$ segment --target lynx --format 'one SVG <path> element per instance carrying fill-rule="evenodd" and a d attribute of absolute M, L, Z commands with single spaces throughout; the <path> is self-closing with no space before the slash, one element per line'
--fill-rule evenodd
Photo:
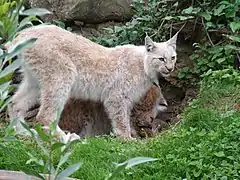
<path fill-rule="evenodd" d="M 138 103 L 147 91 L 154 83 L 159 84 L 157 79 L 159 72 L 163 77 L 167 77 L 174 69 L 176 61 L 176 47 L 177 33 L 167 41 L 159 43 L 155 42 L 148 36 L 145 37 L 145 46 L 126 45 L 109 48 L 97 44 L 82 36 L 74 34 L 68 31 L 54 25 L 39 25 L 20 32 L 18 36 L 10 43 L 5 47 L 9 50 L 23 41 L 30 38 L 37 38 L 37 40 L 32 46 L 25 49 L 21 54 L 23 61 L 22 69 L 23 67 L 24 78 L 18 90 L 14 95 L 12 99 L 12 103 L 9 107 L 9 115 L 11 119 L 15 119 L 19 117 L 24 117 L 28 109 L 38 103 L 40 104 L 40 108 L 36 118 L 39 123 L 44 126 L 48 126 L 50 122 L 56 118 L 59 105 L 65 105 L 68 99 L 82 99 L 102 102 L 111 122 L 112 129 L 115 135 L 122 138 L 127 139 L 131 138 L 130 117 L 130 113 L 135 103 Z M 60 127 L 58 131 L 62 132 Z"/>

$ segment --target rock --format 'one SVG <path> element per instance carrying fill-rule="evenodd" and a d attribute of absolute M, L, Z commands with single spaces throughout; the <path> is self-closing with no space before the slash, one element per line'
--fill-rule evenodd
<path fill-rule="evenodd" d="M 25 173 L 18 171 L 12 171 L 4 170 L 0 170 L 0 180 L 26 180 L 26 179 L 33 180 L 39 180 L 41 179 L 33 176 L 27 175 Z M 62 180 L 77 180 L 79 179 L 73 178 L 65 178 Z M 48 179 L 48 175 L 45 175 L 41 174 L 47 179 Z M 51 180 L 53 177 L 52 175 L 52 177 Z"/>
<path fill-rule="evenodd" d="M 133 13 L 132 14 L 131 4 L 132 0 L 27 0 L 26 3 L 29 7 L 34 8 L 38 7 L 39 8 L 45 8 L 54 13 L 51 15 L 45 15 L 42 19 L 49 20 L 73 21 L 81 21 L 85 23 L 99 23 L 111 20 L 120 21 L 129 20 Z"/>
<path fill-rule="evenodd" d="M 73 34 L 74 33 L 79 34 L 87 38 L 91 38 L 92 36 L 96 37 L 100 37 L 108 34 L 106 30 L 103 29 L 105 28 L 114 28 L 114 26 L 121 26 L 124 24 L 121 22 L 117 22 L 111 21 L 98 24 L 84 24 L 83 26 L 82 22 L 78 21 L 74 21 L 75 25 L 73 25 L 71 26 Z"/>

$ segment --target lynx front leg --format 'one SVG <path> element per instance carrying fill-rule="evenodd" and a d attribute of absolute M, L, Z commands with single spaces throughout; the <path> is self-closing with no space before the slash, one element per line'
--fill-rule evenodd
<path fill-rule="evenodd" d="M 130 117 L 130 113 L 132 108 L 132 105 L 130 101 L 126 99 L 118 101 L 116 100 L 110 100 L 105 101 L 104 104 L 106 111 L 107 112 L 112 124 L 113 132 L 114 132 L 116 136 L 126 139 L 131 139 Z"/>

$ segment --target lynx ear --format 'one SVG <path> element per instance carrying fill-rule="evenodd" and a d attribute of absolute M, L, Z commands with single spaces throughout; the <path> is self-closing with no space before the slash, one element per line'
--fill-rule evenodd
<path fill-rule="evenodd" d="M 167 41 L 167 43 L 170 47 L 171 45 L 176 51 L 177 36 L 178 38 L 179 30 L 174 36 Z"/>
<path fill-rule="evenodd" d="M 145 45 L 146 49 L 148 52 L 152 52 L 154 50 L 155 46 L 154 42 L 152 40 L 149 36 L 146 36 L 145 39 Z"/>

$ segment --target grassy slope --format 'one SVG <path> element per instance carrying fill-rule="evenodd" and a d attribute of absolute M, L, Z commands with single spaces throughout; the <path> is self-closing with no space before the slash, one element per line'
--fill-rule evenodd
<path fill-rule="evenodd" d="M 165 133 L 160 136 L 147 140 L 135 142 L 123 142 L 106 137 L 88 139 L 88 144 L 77 144 L 71 157 L 69 163 L 74 163 L 79 161 L 83 162 L 82 168 L 72 176 L 87 180 L 100 180 L 113 170 L 114 166 L 112 162 L 121 162 L 133 157 L 140 156 L 145 156 L 159 158 L 159 160 L 155 162 L 146 163 L 125 171 L 119 177 L 119 179 L 134 179 L 155 180 L 182 179 L 188 177 L 192 179 L 227 179 L 240 179 L 240 113 L 231 111 L 236 104 L 240 104 L 240 85 L 230 84 L 226 84 L 223 82 L 209 86 L 203 85 L 199 96 L 185 112 L 183 115 L 183 122 L 176 128 Z M 18 170 L 24 165 L 28 158 L 26 151 L 37 154 L 36 148 L 28 141 L 26 142 L 17 141 L 8 144 L 12 154 L 10 156 L 0 148 L 0 169 L 13 169 Z M 29 164 L 27 167 L 37 169 Z"/>

